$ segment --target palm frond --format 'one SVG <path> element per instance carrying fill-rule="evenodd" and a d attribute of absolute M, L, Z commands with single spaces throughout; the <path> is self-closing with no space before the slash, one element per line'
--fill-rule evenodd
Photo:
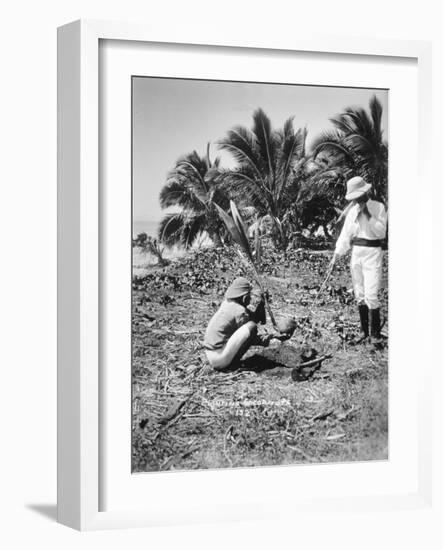
<path fill-rule="evenodd" d="M 350 127 L 353 129 L 348 132 L 348 134 L 359 134 L 373 141 L 374 137 L 374 133 L 372 124 L 367 112 L 362 108 L 358 108 L 354 109 L 348 108 L 346 111 L 346 117 L 350 123 Z"/>
<path fill-rule="evenodd" d="M 342 145 L 343 134 L 337 130 L 328 130 L 320 133 L 317 137 L 313 139 L 310 146 L 310 150 L 314 159 L 318 154 L 321 151 L 329 147 L 335 148 L 337 146 Z"/>
<path fill-rule="evenodd" d="M 176 205 L 191 208 L 199 208 L 198 203 L 200 203 L 200 208 L 204 207 L 206 201 L 210 183 L 207 178 L 208 170 L 206 159 L 200 157 L 196 151 L 193 152 L 178 159 L 173 169 L 168 173 L 166 185 L 160 196 L 160 201 L 163 208 Z"/>
<path fill-rule="evenodd" d="M 285 122 L 283 128 L 283 137 L 286 138 L 290 137 L 294 132 L 294 127 L 293 123 L 294 119 L 294 116 L 290 116 Z"/>
<path fill-rule="evenodd" d="M 248 237 L 248 229 L 245 224 L 235 203 L 231 199 L 230 204 L 232 218 L 237 228 L 240 238 L 239 244 L 243 249 L 253 264 L 253 258 Z"/>
<path fill-rule="evenodd" d="M 174 206 L 178 206 L 187 209 L 201 210 L 204 206 L 204 202 L 194 188 L 189 183 L 182 179 L 173 178 L 168 180 L 166 184 L 161 190 L 159 198 L 160 204 L 163 209 Z"/>
<path fill-rule="evenodd" d="M 260 152 L 260 156 L 264 161 L 268 174 L 272 177 L 275 170 L 275 139 L 273 135 L 271 123 L 270 119 L 260 107 L 253 114 L 253 132 L 256 137 L 258 146 Z"/>
<path fill-rule="evenodd" d="M 194 216 L 186 218 L 184 226 L 182 230 L 181 241 L 182 246 L 187 249 L 191 247 L 195 242 L 199 236 L 205 232 L 207 228 L 206 225 L 206 219 L 204 215 L 199 216 Z"/>
<path fill-rule="evenodd" d="M 223 209 L 216 203 L 213 203 L 216 209 L 224 223 L 231 236 L 235 242 L 241 245 L 242 237 L 232 217 Z"/>
<path fill-rule="evenodd" d="M 383 110 L 382 105 L 375 94 L 371 99 L 369 104 L 372 121 L 373 126 L 374 130 L 374 134 L 378 139 L 382 140 L 381 122 Z"/>
<path fill-rule="evenodd" d="M 208 169 L 207 158 L 199 155 L 195 150 L 190 153 L 179 158 L 176 163 L 177 166 L 183 164 L 190 165 L 193 171 L 201 177 L 203 177 Z"/>
<path fill-rule="evenodd" d="M 315 147 L 313 155 L 314 159 L 316 158 L 319 153 L 325 150 L 335 151 L 335 153 L 340 153 L 346 156 L 350 160 L 352 160 L 352 156 L 350 152 L 348 147 L 346 147 L 343 141 L 338 142 L 334 140 L 328 141 L 324 140 Z"/>
<path fill-rule="evenodd" d="M 361 134 L 355 133 L 345 137 L 343 140 L 343 143 L 348 150 L 352 150 L 357 153 L 363 156 L 370 157 L 375 153 L 374 147 L 374 143 L 369 139 Z"/>
<path fill-rule="evenodd" d="M 193 244 L 198 236 L 206 230 L 204 215 L 197 215 L 190 213 L 181 212 L 168 214 L 161 220 L 158 231 L 158 239 L 167 246 L 180 245 L 188 249 Z"/>
<path fill-rule="evenodd" d="M 306 125 L 301 131 L 300 129 L 301 148 L 300 155 L 301 157 L 305 157 L 306 155 L 306 143 L 308 132 L 308 128 Z"/>
<path fill-rule="evenodd" d="M 296 162 L 303 154 L 305 139 L 305 132 L 299 129 L 295 134 L 286 134 L 286 138 L 279 149 L 277 156 L 277 180 L 275 188 L 274 195 L 277 201 L 279 200 L 286 187 L 290 182 L 290 177 L 291 171 L 294 167 Z"/>
<path fill-rule="evenodd" d="M 345 134 L 354 133 L 356 129 L 352 122 L 353 121 L 349 119 L 347 111 L 346 113 L 341 114 L 334 117 L 330 118 L 330 120 L 334 126 L 341 134 Z"/>
<path fill-rule="evenodd" d="M 184 217 L 182 213 L 172 213 L 164 216 L 159 225 L 158 232 L 158 239 L 165 244 L 170 246 L 171 245 L 178 244 L 180 241 L 181 230 L 183 226 L 184 222 Z"/>
<path fill-rule="evenodd" d="M 241 204 L 250 204 L 256 208 L 258 199 L 263 206 L 267 204 L 271 196 L 271 192 L 263 180 L 258 178 L 246 167 L 238 167 L 240 168 L 220 171 L 219 176 L 222 181 L 222 185 L 225 190 L 237 200 L 240 199 Z"/>
<path fill-rule="evenodd" d="M 172 177 L 181 178 L 186 180 L 191 181 L 193 186 L 200 195 L 204 195 L 208 190 L 205 178 L 208 170 L 206 167 L 202 170 L 202 166 L 197 166 L 189 160 L 180 160 L 177 164 L 174 170 L 171 175 Z"/>
<path fill-rule="evenodd" d="M 228 131 L 227 137 L 218 141 L 217 143 L 220 149 L 228 150 L 240 164 L 247 163 L 258 170 L 260 162 L 259 152 L 255 135 L 244 127 L 237 126 Z"/>

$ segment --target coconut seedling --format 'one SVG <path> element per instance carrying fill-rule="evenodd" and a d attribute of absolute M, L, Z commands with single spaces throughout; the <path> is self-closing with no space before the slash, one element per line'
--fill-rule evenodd
<path fill-rule="evenodd" d="M 243 260 L 245 255 L 252 269 L 252 271 L 255 279 L 264 297 L 266 309 L 273 325 L 276 330 L 279 330 L 273 313 L 270 307 L 268 299 L 268 294 L 265 288 L 251 248 L 248 236 L 248 229 L 235 203 L 231 199 L 230 204 L 231 216 L 217 204 L 215 205 L 220 216 L 227 228 L 233 240 L 239 247 L 236 251 Z"/>
<path fill-rule="evenodd" d="M 237 251 L 242 259 L 246 256 L 250 263 L 256 281 L 265 298 L 265 305 L 275 329 L 290 338 L 297 327 L 297 323 L 293 317 L 287 317 L 276 322 L 275 318 L 270 308 L 267 298 L 267 293 L 265 289 L 249 243 L 247 228 L 234 202 L 230 200 L 230 208 L 232 216 L 216 204 L 216 207 L 232 238 L 239 247 Z M 310 349 L 311 355 L 309 358 L 301 356 L 301 364 L 295 366 L 291 366 L 293 380 L 299 380 L 306 379 L 322 366 L 322 362 L 326 359 L 328 359 L 333 355 L 327 354 L 317 358 L 318 352 L 312 348 Z M 324 288 L 332 273 L 332 269 L 328 269 L 326 276 L 322 284 L 318 290 L 311 308 L 311 314 Z M 302 347 L 305 345 L 307 334 L 304 335 Z"/>

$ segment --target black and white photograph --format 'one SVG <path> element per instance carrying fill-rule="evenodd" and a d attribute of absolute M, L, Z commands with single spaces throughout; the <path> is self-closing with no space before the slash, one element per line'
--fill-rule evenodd
<path fill-rule="evenodd" d="M 388 159 L 389 155 L 388 90 L 257 82 L 244 82 L 132 76 L 132 84 L 132 438 L 131 461 L 133 473 L 388 460 L 388 436 L 388 301 Z"/>
<path fill-rule="evenodd" d="M 308 550 L 441 549 L 443 421 L 441 352 L 443 251 L 439 221 L 443 198 L 438 152 L 443 149 L 443 38 L 435 1 L 402 7 L 378 0 L 362 7 L 348 0 L 310 3 L 276 2 L 264 8 L 250 0 L 213 5 L 199 0 L 162 2 L 24 2 L 5 5 L 3 113 L 4 143 L 2 311 L 3 418 L 2 548 L 54 549 L 95 549 L 102 541 L 108 550 L 149 546 L 163 550 L 273 549 L 295 544 Z"/>

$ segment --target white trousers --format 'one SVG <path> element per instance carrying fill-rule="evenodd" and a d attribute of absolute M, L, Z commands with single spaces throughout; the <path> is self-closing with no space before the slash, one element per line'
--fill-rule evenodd
<path fill-rule="evenodd" d="M 206 350 L 206 356 L 211 366 L 216 369 L 222 369 L 228 367 L 232 362 L 236 356 L 252 337 L 256 330 L 256 326 L 254 322 L 249 321 L 234 332 L 222 349 L 214 350 Z M 244 353 L 247 351 L 245 348 Z"/>
<path fill-rule="evenodd" d="M 355 297 L 359 305 L 366 303 L 370 309 L 377 309 L 380 305 L 378 297 L 381 282 L 383 253 L 381 248 L 375 247 L 353 246 L 350 265 Z"/>

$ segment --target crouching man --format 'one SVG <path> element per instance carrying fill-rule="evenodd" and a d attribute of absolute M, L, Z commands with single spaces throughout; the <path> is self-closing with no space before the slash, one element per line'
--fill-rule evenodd
<path fill-rule="evenodd" d="M 363 339 L 370 335 L 372 344 L 381 344 L 380 325 L 380 305 L 378 296 L 381 282 L 383 253 L 382 245 L 386 235 L 387 219 L 386 209 L 383 204 L 368 197 L 371 186 L 360 177 L 353 177 L 347 183 L 347 191 L 346 198 L 350 203 L 342 230 L 336 244 L 335 250 L 331 263 L 332 269 L 338 256 L 345 255 L 352 246 L 351 263 L 350 267 L 355 296 L 358 306 Z"/>
<path fill-rule="evenodd" d="M 248 308 L 251 301 L 251 285 L 246 278 L 239 277 L 230 285 L 225 294 L 225 299 L 211 319 L 205 332 L 204 343 L 207 358 L 211 366 L 216 370 L 221 371 L 235 368 L 239 366 L 241 357 L 254 345 L 267 347 L 272 339 L 279 337 L 272 335 L 259 335 L 257 323 L 265 324 L 266 318 L 263 297 L 254 311 Z"/>

